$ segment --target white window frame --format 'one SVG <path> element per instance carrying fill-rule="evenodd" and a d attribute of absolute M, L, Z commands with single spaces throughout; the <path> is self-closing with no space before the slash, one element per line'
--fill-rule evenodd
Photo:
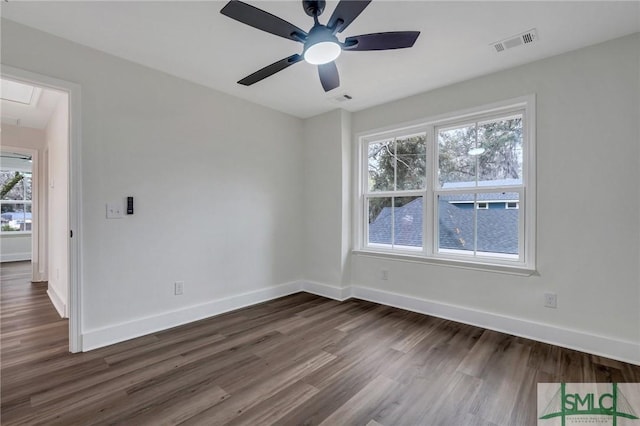
<path fill-rule="evenodd" d="M 356 134 L 356 168 L 354 207 L 354 254 L 398 259 L 523 275 L 532 275 L 535 271 L 536 203 L 535 124 L 535 94 L 517 98 L 403 124 Z M 508 190 L 519 194 L 518 206 L 519 224 L 519 247 L 517 259 L 507 256 L 457 253 L 453 250 L 438 250 L 437 196 L 457 190 L 438 188 L 438 153 L 437 128 L 453 127 L 457 124 L 504 117 L 510 114 L 523 114 L 523 166 L 522 185 L 509 186 Z M 426 131 L 427 167 L 427 181 L 425 190 L 368 192 L 368 145 L 373 142 L 401 137 Z M 372 196 L 423 196 L 423 247 L 409 249 L 390 245 L 368 244 L 368 199 Z M 479 190 L 473 192 L 503 192 L 507 186 L 483 187 Z M 461 192 L 469 192 L 467 187 Z"/>

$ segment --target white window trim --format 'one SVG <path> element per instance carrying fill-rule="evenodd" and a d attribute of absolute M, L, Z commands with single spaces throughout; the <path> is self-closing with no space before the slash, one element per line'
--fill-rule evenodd
<path fill-rule="evenodd" d="M 524 96 L 490 104 L 373 130 L 356 134 L 355 176 L 354 219 L 353 235 L 354 247 L 353 254 L 390 258 L 408 261 L 522 275 L 531 275 L 535 273 L 536 261 L 535 245 L 536 231 L 536 166 L 535 162 L 536 142 L 536 113 L 535 94 Z M 368 223 L 365 219 L 367 184 L 364 177 L 367 154 L 367 146 L 371 142 L 427 131 L 427 156 L 434 159 L 437 154 L 437 147 L 434 140 L 434 128 L 440 125 L 451 126 L 472 120 L 481 121 L 485 116 L 488 118 L 519 111 L 523 113 L 523 184 L 513 187 L 514 192 L 520 192 L 520 199 L 518 203 L 520 242 L 519 253 L 522 253 L 522 259 L 517 261 L 496 256 L 476 256 L 436 253 L 437 239 L 424 240 L 423 249 L 402 251 L 367 246 Z M 433 166 L 426 190 L 417 191 L 423 198 L 423 202 L 431 202 L 431 208 L 423 209 L 423 239 L 427 236 L 430 229 L 437 230 L 433 183 L 437 177 L 437 170 Z M 482 191 L 503 190 L 503 187 L 482 187 Z M 392 195 L 385 192 L 376 192 L 375 196 Z"/>

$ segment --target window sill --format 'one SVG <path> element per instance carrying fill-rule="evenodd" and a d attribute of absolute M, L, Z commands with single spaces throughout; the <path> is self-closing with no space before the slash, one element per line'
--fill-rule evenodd
<path fill-rule="evenodd" d="M 352 250 L 352 254 L 359 256 L 382 258 L 407 262 L 423 263 L 433 265 L 490 272 L 521 276 L 531 276 L 537 274 L 536 270 L 520 266 L 474 262 L 451 259 L 435 258 L 430 258 L 403 253 L 398 253 L 382 252 L 360 249 L 358 250 Z"/>

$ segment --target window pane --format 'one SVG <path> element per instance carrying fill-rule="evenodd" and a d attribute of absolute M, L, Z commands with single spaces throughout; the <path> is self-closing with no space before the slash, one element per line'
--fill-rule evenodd
<path fill-rule="evenodd" d="M 0 183 L 2 191 L 2 200 L 24 200 L 24 174 L 16 171 L 2 171 L 0 174 Z"/>
<path fill-rule="evenodd" d="M 478 146 L 483 148 L 484 152 L 478 156 L 478 185 L 517 185 L 522 183 L 523 140 L 522 133 L 522 115 L 515 117 L 488 122 L 480 123 L 478 127 Z"/>
<path fill-rule="evenodd" d="M 509 209 L 507 201 L 519 200 L 519 193 L 503 192 L 505 193 L 491 193 L 443 195 L 439 196 L 438 214 L 439 234 L 439 252 L 444 253 L 452 253 L 513 258 L 518 258 L 519 218 L 519 213 L 517 209 Z"/>
<path fill-rule="evenodd" d="M 423 234 L 422 218 L 423 204 L 423 197 L 394 197 L 394 246 L 401 246 L 422 248 Z"/>
<path fill-rule="evenodd" d="M 2 193 L 2 200 L 31 200 L 32 186 L 31 184 L 32 176 L 30 172 L 20 172 L 13 170 L 4 170 L 0 172 L 0 186 Z"/>
<path fill-rule="evenodd" d="M 439 252 L 457 252 L 461 253 L 468 252 L 473 255 L 475 249 L 474 238 L 474 216 L 475 194 L 459 194 L 455 195 L 441 195 L 438 199 L 438 216 Z"/>
<path fill-rule="evenodd" d="M 395 165 L 394 150 L 394 145 L 393 141 L 385 141 L 381 142 L 371 143 L 368 146 L 368 185 L 369 191 L 385 191 L 394 189 L 394 169 Z"/>
<path fill-rule="evenodd" d="M 368 240 L 369 244 L 384 244 L 391 245 L 392 235 L 392 197 L 383 197 L 381 198 L 369 198 L 368 203 L 369 231 Z"/>
<path fill-rule="evenodd" d="M 420 134 L 396 140 L 397 170 L 396 184 L 397 184 L 396 190 L 406 190 L 421 189 L 425 188 L 426 174 L 426 134 Z"/>
<path fill-rule="evenodd" d="M 497 256 L 512 255 L 507 257 L 517 257 L 518 253 L 518 233 L 519 211 L 516 209 L 508 209 L 505 200 L 519 200 L 519 193 L 495 193 L 493 194 L 478 194 L 478 200 L 488 200 L 488 209 L 484 210 L 477 210 L 477 252 L 481 255 L 493 255 Z"/>
<path fill-rule="evenodd" d="M 475 186 L 476 176 L 476 156 L 469 154 L 472 149 L 476 148 L 476 126 L 472 124 L 452 129 L 438 130 L 439 166 L 439 182 L 442 188 L 447 188 L 465 186 Z"/>
<path fill-rule="evenodd" d="M 32 216 L 31 211 L 31 205 L 19 204 L 9 204 L 3 203 L 1 207 L 1 211 L 0 215 L 2 231 L 31 231 L 31 220 Z"/>

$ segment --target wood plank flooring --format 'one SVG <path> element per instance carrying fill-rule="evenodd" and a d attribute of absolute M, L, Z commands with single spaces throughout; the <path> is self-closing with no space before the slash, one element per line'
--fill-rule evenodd
<path fill-rule="evenodd" d="M 359 300 L 339 302 L 304 293 L 294 295 L 82 354 L 68 354 L 67 321 L 60 319 L 47 298 L 45 286 L 30 283 L 28 263 L 2 264 L 1 307 L 1 420 L 3 425 L 81 425 L 104 424 L 143 425 L 318 425 L 450 425 L 536 425 L 536 382 L 640 382 L 640 367 L 474 327 Z"/>

